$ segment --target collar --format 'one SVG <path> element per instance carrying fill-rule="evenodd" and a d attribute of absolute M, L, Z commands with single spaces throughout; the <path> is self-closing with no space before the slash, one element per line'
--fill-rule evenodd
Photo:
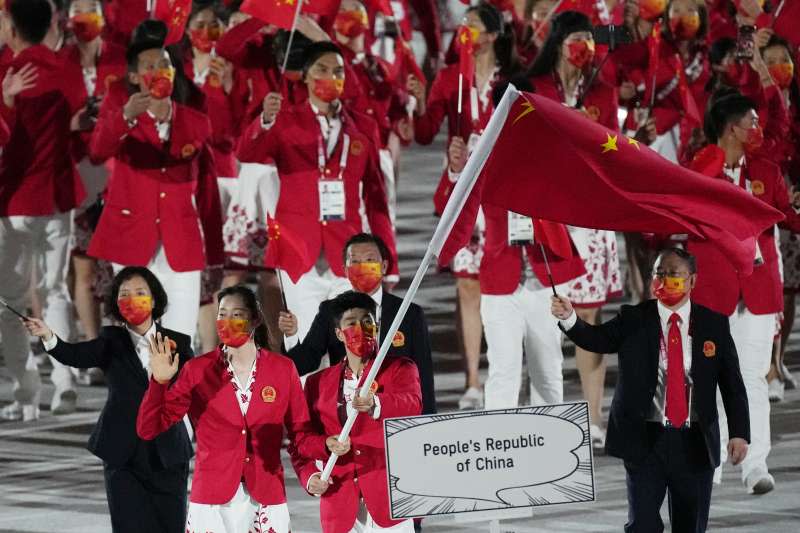
<path fill-rule="evenodd" d="M 669 319 L 673 313 L 677 313 L 680 318 L 680 325 L 683 326 L 688 325 L 688 322 L 691 309 L 691 297 L 679 308 L 673 311 L 666 307 L 661 302 L 657 300 L 657 307 L 661 325 L 664 326 L 669 324 Z"/>
<path fill-rule="evenodd" d="M 731 167 L 729 167 L 726 165 L 723 166 L 723 171 L 732 171 L 741 168 L 745 165 L 746 161 L 746 159 L 745 155 L 742 155 L 742 156 L 735 166 Z"/>
<path fill-rule="evenodd" d="M 378 307 L 382 306 L 382 302 L 383 292 L 382 285 L 380 285 L 376 292 L 369 296 L 375 301 L 375 302 Z"/>
<path fill-rule="evenodd" d="M 155 115 L 148 108 L 146 111 L 147 115 L 152 119 L 154 123 L 159 124 L 164 124 L 170 122 L 174 114 L 174 102 L 171 102 L 170 109 L 169 113 L 165 121 L 158 121 Z"/>
<path fill-rule="evenodd" d="M 309 99 L 309 104 L 315 116 L 319 117 L 323 117 L 329 120 L 333 120 L 339 118 L 341 114 L 342 108 L 341 100 L 337 100 L 331 103 L 334 113 L 333 117 L 328 118 L 327 115 L 324 114 Z"/>
<path fill-rule="evenodd" d="M 150 328 L 146 331 L 144 335 L 141 335 L 137 333 L 126 324 L 125 328 L 128 332 L 135 346 L 144 339 L 148 339 L 155 334 L 157 329 L 155 320 L 153 321 Z"/>

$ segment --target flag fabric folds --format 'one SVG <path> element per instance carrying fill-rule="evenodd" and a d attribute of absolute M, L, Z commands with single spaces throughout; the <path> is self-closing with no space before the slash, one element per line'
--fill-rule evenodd
<path fill-rule="evenodd" d="M 241 11 L 251 15 L 267 24 L 271 24 L 280 28 L 288 30 L 292 29 L 297 7 L 297 0 L 245 0 L 241 6 Z"/>
<path fill-rule="evenodd" d="M 169 30 L 165 41 L 165 45 L 170 45 L 178 42 L 184 37 L 185 29 L 191 10 L 192 4 L 192 0 L 155 0 L 156 3 L 153 14 L 153 18 L 163 21 Z"/>
<path fill-rule="evenodd" d="M 304 240 L 274 219 L 268 215 L 267 224 L 268 243 L 265 253 L 265 260 L 268 264 L 279 265 L 295 284 L 300 279 L 303 267 L 307 262 L 308 251 Z"/>

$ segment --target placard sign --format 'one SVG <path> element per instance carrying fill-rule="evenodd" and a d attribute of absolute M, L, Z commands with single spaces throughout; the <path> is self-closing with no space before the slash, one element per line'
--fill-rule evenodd
<path fill-rule="evenodd" d="M 585 401 L 555 405 L 387 419 L 384 423 L 391 514 L 394 519 L 594 501 L 595 497 L 592 452 L 589 431 L 588 407 Z"/>

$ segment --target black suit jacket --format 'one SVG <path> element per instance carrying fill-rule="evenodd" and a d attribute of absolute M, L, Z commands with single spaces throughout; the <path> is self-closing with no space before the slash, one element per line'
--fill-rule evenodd
<path fill-rule="evenodd" d="M 136 432 L 136 421 L 139 407 L 149 383 L 147 374 L 138 357 L 128 331 L 124 327 L 110 326 L 102 328 L 98 338 L 82 343 L 68 343 L 60 339 L 49 354 L 65 365 L 80 368 L 99 367 L 104 370 L 109 390 L 107 400 L 89 440 L 88 450 L 108 464 L 116 467 L 124 465 L 131 457 L 140 443 L 154 447 L 163 467 L 167 467 L 187 462 L 194 453 L 184 424 L 180 423 L 173 426 L 150 443 L 140 440 Z M 157 326 L 157 331 L 176 342 L 181 368 L 193 355 L 190 338 L 183 334 Z"/>
<path fill-rule="evenodd" d="M 417 305 L 412 303 L 401 323 L 396 340 L 389 349 L 387 356 L 403 356 L 413 360 L 418 368 L 422 392 L 423 414 L 436 413 L 433 367 L 429 334 L 423 310 Z M 300 375 L 315 371 L 319 368 L 322 357 L 327 353 L 330 357 L 331 366 L 344 359 L 346 352 L 343 343 L 336 338 L 330 300 L 322 302 L 309 330 L 303 341 L 288 351 L 287 355 L 294 361 Z M 402 299 L 384 291 L 382 298 L 381 323 L 381 343 L 384 339 L 386 331 L 398 312 Z"/>
<path fill-rule="evenodd" d="M 660 323 L 656 299 L 633 306 L 623 306 L 615 318 L 601 325 L 591 326 L 579 319 L 573 328 L 565 332 L 576 345 L 596 353 L 619 353 L 619 375 L 610 411 L 606 444 L 607 453 L 635 464 L 644 460 L 654 443 L 646 422 L 652 408 L 658 378 Z M 690 373 L 693 385 L 691 440 L 694 444 L 690 453 L 694 464 L 718 466 L 720 450 L 716 390 L 719 385 L 728 419 L 729 436 L 750 440 L 748 400 L 740 372 L 737 353 L 730 332 L 728 317 L 697 304 L 691 303 L 689 330 L 692 341 L 692 363 Z"/>

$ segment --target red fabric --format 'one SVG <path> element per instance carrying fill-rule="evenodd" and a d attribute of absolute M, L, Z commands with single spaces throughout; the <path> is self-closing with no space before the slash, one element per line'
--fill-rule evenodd
<path fill-rule="evenodd" d="M 161 385 L 152 380 L 140 406 L 136 424 L 138 434 L 142 439 L 151 440 L 188 415 L 195 430 L 197 451 L 190 501 L 203 504 L 226 504 L 232 499 L 242 479 L 250 496 L 262 505 L 274 505 L 286 502 L 280 451 L 285 427 L 294 446 L 306 454 L 323 453 L 324 444 L 310 434 L 309 416 L 300 381 L 293 362 L 284 356 L 261 349 L 257 361 L 257 374 L 250 403 L 245 417 L 241 412 L 220 348 L 192 359 L 184 366 L 171 386 Z M 272 402 L 266 400 L 269 396 L 267 387 L 272 387 Z"/>
<path fill-rule="evenodd" d="M 648 36 L 647 41 L 648 56 L 649 60 L 646 73 L 644 99 L 645 105 L 650 106 L 650 102 L 653 101 L 655 91 L 656 91 L 655 83 L 660 61 L 661 33 L 661 27 L 662 23 L 660 18 L 653 26 L 650 36 Z"/>
<path fill-rule="evenodd" d="M 363 228 L 359 209 L 363 199 L 371 231 L 385 241 L 393 256 L 393 265 L 397 265 L 395 241 L 389 217 L 383 178 L 378 167 L 377 148 L 373 141 L 377 136 L 377 132 L 365 132 L 362 128 L 367 121 L 343 110 L 343 133 L 350 135 L 350 150 L 344 175 L 346 204 L 345 221 L 320 221 L 318 183 L 320 176 L 317 160 L 319 125 L 309 103 L 283 107 L 272 127 L 267 130 L 263 129 L 259 115 L 241 136 L 238 152 L 239 161 L 261 163 L 274 162 L 281 177 L 281 189 L 275 215 L 281 226 L 302 237 L 307 250 L 305 262 L 299 270 L 295 264 L 290 272 L 284 264 L 270 262 L 265 265 L 270 268 L 281 268 L 295 279 L 311 269 L 322 249 L 334 274 L 343 278 L 342 250 L 346 241 Z M 338 176 L 342 145 L 341 139 L 328 161 L 330 176 Z"/>
<path fill-rule="evenodd" d="M 741 298 L 749 310 L 755 314 L 779 313 L 783 308 L 782 282 L 779 270 L 780 256 L 775 245 L 774 226 L 770 225 L 758 235 L 758 245 L 763 258 L 763 264 L 752 267 L 751 273 L 737 272 L 724 252 L 711 241 L 702 241 L 690 238 L 686 248 L 696 256 L 699 274 L 696 285 L 692 292 L 692 300 L 713 310 L 726 315 L 732 314 Z M 719 174 L 718 179 L 708 179 L 709 183 L 717 184 L 722 183 L 725 187 L 755 198 L 754 205 L 740 207 L 737 212 L 741 223 L 752 220 L 762 211 L 764 204 L 771 206 L 784 214 L 785 218 L 779 225 L 795 232 L 800 232 L 800 216 L 792 208 L 784 180 L 779 168 L 768 160 L 749 157 L 746 166 L 753 191 L 752 195 L 743 191 L 738 185 L 733 185 L 727 177 Z M 752 264 L 755 255 L 754 251 L 742 258 Z M 709 193 L 707 203 L 721 199 Z M 721 207 L 715 207 L 714 215 L 723 213 Z"/>
<path fill-rule="evenodd" d="M 152 0 L 156 3 L 153 15 L 154 18 L 162 21 L 167 25 L 168 33 L 165 42 L 165 46 L 179 42 L 183 38 L 186 26 L 192 7 L 192 0 Z"/>
<path fill-rule="evenodd" d="M 667 341 L 667 358 L 666 397 L 665 414 L 668 421 L 676 428 L 682 427 L 688 416 L 682 342 L 679 326 L 680 316 L 674 312 L 669 319 L 669 327 Z"/>
<path fill-rule="evenodd" d="M 679 55 L 675 53 L 674 62 L 676 73 L 678 80 L 678 90 L 681 102 L 681 107 L 686 118 L 689 122 L 691 126 L 696 127 L 701 126 L 703 122 L 693 95 L 689 88 L 684 69 Z"/>
<path fill-rule="evenodd" d="M 242 4 L 240 10 L 251 15 L 267 24 L 271 24 L 280 28 L 290 30 L 293 26 L 297 5 L 295 0 L 245 0 Z"/>
<path fill-rule="evenodd" d="M 363 413 L 358 416 L 350 434 L 351 451 L 338 459 L 331 476 L 332 485 L 320 500 L 320 519 L 323 533 L 346 533 L 351 530 L 358 514 L 359 499 L 363 498 L 370 515 L 380 527 L 389 527 L 399 522 L 390 519 L 383 428 L 383 420 L 387 418 L 420 415 L 422 407 L 420 383 L 416 366 L 410 359 L 403 357 L 388 357 L 376 376 L 377 389 L 376 394 L 381 406 L 380 417 L 376 420 Z M 326 437 L 341 433 L 343 427 L 337 404 L 345 361 L 309 376 L 305 386 L 305 393 L 313 428 L 323 443 Z M 292 445 L 290 449 L 292 462 L 301 484 L 306 487 L 310 476 L 317 472 L 315 460 L 326 462 L 329 456 L 327 449 L 315 455 L 304 455 Z M 362 379 L 368 374 L 369 364 L 364 369 Z"/>
<path fill-rule="evenodd" d="M 596 122 L 612 130 L 618 130 L 618 120 L 617 116 L 618 98 L 616 89 L 601 80 L 596 80 L 584 97 L 583 104 L 586 116 Z M 537 94 L 558 102 L 563 102 L 563 97 L 553 75 L 543 75 L 529 79 Z"/>
<path fill-rule="evenodd" d="M 721 173 L 725 162 L 725 152 L 717 145 L 711 144 L 698 151 L 689 165 L 689 168 L 701 174 L 711 177 L 715 177 Z"/>
<path fill-rule="evenodd" d="M 389 16 L 393 16 L 393 11 L 389 0 L 366 0 L 365 4 L 370 8 L 376 12 L 379 12 L 385 15 Z"/>
<path fill-rule="evenodd" d="M 13 58 L 11 53 L 4 53 L 0 61 L 0 80 L 10 68 L 18 71 L 29 63 L 36 67 L 38 76 L 34 87 L 23 92 L 15 98 L 14 107 L 8 109 L 0 100 L 0 116 L 11 131 L 0 161 L 0 217 L 19 215 L 28 216 L 45 216 L 68 211 L 80 205 L 85 196 L 85 190 L 70 155 L 70 122 L 73 115 L 86 101 L 81 99 L 83 80 L 81 76 L 75 77 L 70 69 L 64 69 L 57 55 L 42 45 L 28 47 Z"/>
<path fill-rule="evenodd" d="M 295 284 L 301 277 L 297 274 L 304 272 L 303 268 L 309 261 L 305 244 L 302 238 L 274 219 L 268 216 L 267 231 L 269 242 L 266 251 L 266 262 L 282 266 Z"/>
<path fill-rule="evenodd" d="M 474 85 L 475 75 L 475 70 L 474 43 L 471 32 L 466 26 L 461 26 L 456 36 L 459 46 L 459 81 L 463 83 L 463 88 L 469 88 Z M 462 112 L 467 105 L 462 100 Z M 467 95 L 470 93 L 467 90 Z"/>
<path fill-rule="evenodd" d="M 0 115 L 0 147 L 5 146 L 8 142 L 10 138 L 10 131 L 7 124 Z"/>
<path fill-rule="evenodd" d="M 533 219 L 534 237 L 535 242 L 544 246 L 557 257 L 563 259 L 572 259 L 575 255 L 573 245 L 567 229 L 564 224 L 557 223 L 540 219 Z"/>
<path fill-rule="evenodd" d="M 301 12 L 318 14 L 324 16 L 334 16 L 337 12 L 340 6 L 341 0 L 304 0 Z"/>
<path fill-rule="evenodd" d="M 636 232 L 687 233 L 710 241 L 723 250 L 739 271 L 752 271 L 755 237 L 780 220 L 783 216 L 736 187 L 707 178 L 670 162 L 645 146 L 590 121 L 558 103 L 539 95 L 522 93 L 512 107 L 492 152 L 483 169 L 482 202 L 500 206 L 521 214 L 583 227 Z M 531 176 L 529 164 L 521 154 L 548 154 L 535 162 L 535 173 Z"/>
<path fill-rule="evenodd" d="M 159 242 L 163 244 L 170 267 L 177 272 L 202 270 L 207 264 L 222 264 L 221 218 L 217 188 L 214 181 L 215 201 L 208 181 L 216 178 L 208 145 L 211 129 L 207 116 L 189 107 L 174 103 L 169 143 L 163 143 L 158 137 L 154 120 L 146 113 L 139 116 L 135 127 L 129 128 L 123 116 L 122 108 L 127 100 L 127 93 L 111 90 L 104 100 L 91 142 L 90 156 L 95 163 L 114 157 L 114 163 L 108 186 L 105 206 L 88 251 L 89 255 L 124 265 L 146 266 L 154 255 Z"/>

